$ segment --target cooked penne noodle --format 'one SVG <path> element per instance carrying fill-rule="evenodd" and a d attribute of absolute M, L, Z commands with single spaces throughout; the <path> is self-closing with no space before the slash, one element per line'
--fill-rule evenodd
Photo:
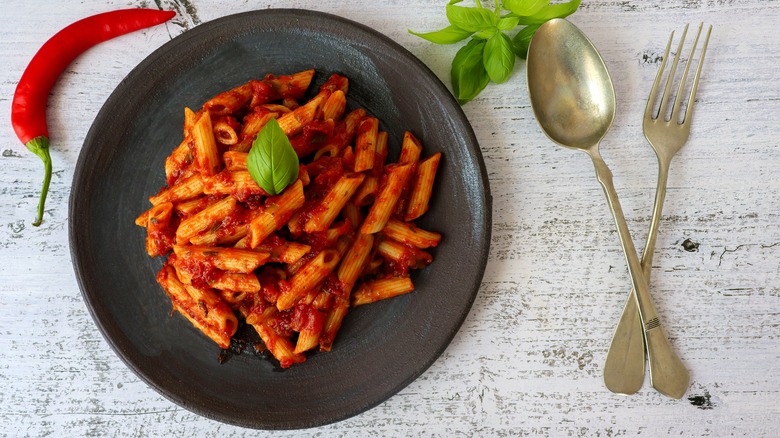
<path fill-rule="evenodd" d="M 199 246 L 187 245 L 189 246 L 173 245 L 173 251 L 178 257 L 184 259 L 191 259 L 210 264 L 219 269 L 239 273 L 251 273 L 268 260 L 271 254 L 248 250 L 234 248 Z"/>
<path fill-rule="evenodd" d="M 396 263 L 395 268 L 396 271 L 401 270 L 405 271 L 409 268 L 414 269 L 419 269 L 428 265 L 432 260 L 430 254 L 409 245 L 405 245 L 392 239 L 387 238 L 381 241 L 377 246 L 377 254 L 382 256 Z"/>
<path fill-rule="evenodd" d="M 185 139 L 190 136 L 190 132 L 196 120 L 199 115 L 186 106 L 184 109 L 184 117 L 183 136 Z"/>
<path fill-rule="evenodd" d="M 321 92 L 306 104 L 278 118 L 279 125 L 288 137 L 292 136 L 301 132 L 303 126 L 312 121 L 317 114 L 321 106 L 327 98 L 329 94 Z"/>
<path fill-rule="evenodd" d="M 310 233 L 324 231 L 330 226 L 365 178 L 363 174 L 343 175 L 331 188 L 318 205 L 314 207 L 310 216 L 304 227 L 305 232 Z"/>
<path fill-rule="evenodd" d="M 332 345 L 345 317 L 349 308 L 349 303 L 345 300 L 340 300 L 335 304 L 333 305 L 326 316 L 325 321 L 320 339 L 320 351 L 331 351 Z"/>
<path fill-rule="evenodd" d="M 373 168 L 375 171 L 375 176 L 384 169 L 385 160 L 388 154 L 387 148 L 388 140 L 388 132 L 382 131 L 378 132 L 375 150 L 375 159 Z"/>
<path fill-rule="evenodd" d="M 333 157 L 337 156 L 339 151 L 338 146 L 334 144 L 330 144 L 321 148 L 316 151 L 314 157 L 314 161 L 318 160 L 322 156 L 327 154 L 328 156 Z"/>
<path fill-rule="evenodd" d="M 404 135 L 401 152 L 398 162 L 400 164 L 407 164 L 412 165 L 412 174 L 406 184 L 402 187 L 400 196 L 395 209 L 395 213 L 402 218 L 407 209 L 407 204 L 410 187 L 414 174 L 414 169 L 416 169 L 421 154 L 422 148 L 420 141 L 410 132 L 408 130 Z"/>
<path fill-rule="evenodd" d="M 203 194 L 203 183 L 200 175 L 194 175 L 179 181 L 174 185 L 162 190 L 156 195 L 150 197 L 149 200 L 153 205 L 155 205 L 165 202 L 173 202 L 173 203 L 190 200 Z"/>
<path fill-rule="evenodd" d="M 357 130 L 357 136 L 355 142 L 355 164 L 354 166 L 355 172 L 361 172 L 373 168 L 375 159 L 376 148 L 379 120 L 373 117 L 365 117 L 359 124 Z"/>
<path fill-rule="evenodd" d="M 301 181 L 297 180 L 294 184 L 289 187 L 280 195 L 268 199 L 264 208 L 249 224 L 249 244 L 250 248 L 255 248 L 272 233 L 282 227 L 299 208 L 303 206 L 304 200 L 303 187 Z"/>
<path fill-rule="evenodd" d="M 231 272 L 222 272 L 212 280 L 208 282 L 208 285 L 213 288 L 227 290 L 249 292 L 256 292 L 262 290 L 256 276 L 254 273 L 246 274 Z"/>
<path fill-rule="evenodd" d="M 349 86 L 349 80 L 344 76 L 337 74 L 332 74 L 324 84 L 320 87 L 320 91 L 326 90 L 330 93 L 336 92 L 338 90 L 345 94 L 347 94 Z"/>
<path fill-rule="evenodd" d="M 211 290 L 201 289 L 186 285 L 180 282 L 173 268 L 166 264 L 157 275 L 157 280 L 171 300 L 174 308 L 202 332 L 217 343 L 222 348 L 229 348 L 230 340 L 237 329 L 238 325 L 236 317 L 226 304 L 215 294 Z"/>
<path fill-rule="evenodd" d="M 349 249 L 344 256 L 337 270 L 337 276 L 342 285 L 344 293 L 348 296 L 353 288 L 356 281 L 363 270 L 374 243 L 374 235 L 359 233 Z"/>
<path fill-rule="evenodd" d="M 287 368 L 296 363 L 304 362 L 305 358 L 304 354 L 298 354 L 294 352 L 295 349 L 292 343 L 288 338 L 278 335 L 273 329 L 268 326 L 268 323 L 252 324 L 252 325 L 268 349 L 279 362 L 282 368 Z"/>
<path fill-rule="evenodd" d="M 302 98 L 310 84 L 315 72 L 311 69 L 290 75 L 279 76 L 267 75 L 262 81 L 251 81 L 254 88 L 254 94 L 250 106 L 255 106 L 282 99 L 291 98 L 297 99 Z"/>
<path fill-rule="evenodd" d="M 422 149 L 421 143 L 411 132 L 407 131 L 404 135 L 401 152 L 398 162 L 400 164 L 416 164 L 419 160 Z"/>
<path fill-rule="evenodd" d="M 164 168 L 165 166 L 166 181 L 168 185 L 173 185 L 184 173 L 194 160 L 194 157 L 190 148 L 191 138 L 188 134 L 179 146 L 174 149 L 170 156 L 166 157 Z"/>
<path fill-rule="evenodd" d="M 192 284 L 198 287 L 206 287 L 223 290 L 228 290 L 240 292 L 257 292 L 261 290 L 261 286 L 257 277 L 254 273 L 241 273 L 225 271 L 217 268 L 209 261 L 200 260 L 190 257 L 185 257 L 171 256 L 169 260 L 175 269 L 178 279 L 185 284 Z"/>
<path fill-rule="evenodd" d="M 223 118 L 221 118 L 213 124 L 213 128 L 215 139 L 220 143 L 226 145 L 235 145 L 238 141 L 238 135 L 233 127 L 228 121 Z"/>
<path fill-rule="evenodd" d="M 336 120 L 340 120 L 344 114 L 346 107 L 346 98 L 344 93 L 340 90 L 336 90 L 324 103 L 321 109 L 322 114 L 320 119 L 326 120 L 331 119 Z"/>
<path fill-rule="evenodd" d="M 249 196 L 255 196 L 260 195 L 267 196 L 267 193 L 256 183 L 247 170 L 235 171 L 229 171 L 225 170 L 212 177 L 204 179 L 203 193 L 210 195 L 231 195 L 241 202 L 245 202 Z"/>
<path fill-rule="evenodd" d="M 296 312 L 301 313 L 298 319 L 302 321 L 297 342 L 294 351 L 295 354 L 300 354 L 314 348 L 319 344 L 320 336 L 324 325 L 325 317 L 325 313 L 313 307 L 307 305 L 300 310 L 296 307 Z"/>
<path fill-rule="evenodd" d="M 387 177 L 387 181 L 381 189 L 374 203 L 371 207 L 361 227 L 360 232 L 364 234 L 372 234 L 382 230 L 389 219 L 410 176 L 413 169 L 413 164 L 406 164 L 404 165 L 390 165 L 386 167 Z"/>
<path fill-rule="evenodd" d="M 279 115 L 285 114 L 291 112 L 292 110 L 288 105 L 282 104 L 264 104 L 260 106 L 260 108 L 267 111 L 276 113 Z M 289 100 L 294 101 L 294 98 Z M 296 107 L 298 106 L 300 105 L 296 105 Z"/>
<path fill-rule="evenodd" d="M 240 139 L 249 139 L 251 143 L 267 122 L 272 119 L 277 118 L 283 113 L 279 111 L 272 111 L 264 107 L 258 107 L 251 113 L 244 117 L 244 124 L 240 134 Z"/>
<path fill-rule="evenodd" d="M 216 223 L 229 215 L 236 207 L 236 199 L 232 197 L 228 196 L 221 200 L 207 207 L 189 218 L 182 220 L 176 232 L 176 242 L 182 244 L 188 241 L 199 233 L 208 229 Z"/>
<path fill-rule="evenodd" d="M 230 150 L 231 151 L 226 151 L 223 155 L 223 160 L 225 164 L 225 169 L 232 172 L 237 171 L 247 170 L 247 163 L 248 153 Z"/>
<path fill-rule="evenodd" d="M 379 178 L 370 175 L 365 178 L 363 182 L 356 192 L 353 199 L 353 203 L 358 206 L 364 206 L 369 205 L 374 202 L 376 192 L 380 184 Z"/>
<path fill-rule="evenodd" d="M 399 242 L 409 244 L 421 249 L 437 246 L 441 239 L 441 234 L 434 232 L 424 230 L 417 227 L 412 223 L 403 222 L 395 219 L 390 219 L 382 231 L 383 234 Z"/>
<path fill-rule="evenodd" d="M 342 216 L 349 221 L 353 228 L 358 229 L 362 223 L 363 217 L 361 210 L 356 204 L 352 202 L 348 202 L 342 210 Z"/>
<path fill-rule="evenodd" d="M 414 290 L 414 286 L 410 277 L 392 277 L 390 278 L 375 280 L 362 283 L 352 295 L 351 304 L 354 307 L 370 303 L 408 293 Z"/>
<path fill-rule="evenodd" d="M 253 250 L 269 254 L 268 262 L 292 264 L 298 262 L 304 255 L 310 251 L 311 247 L 310 245 L 285 240 L 275 236 L 272 236 L 265 240 Z M 249 248 L 245 238 L 240 241 L 236 244 L 236 248 Z"/>
<path fill-rule="evenodd" d="M 171 249 L 174 238 L 174 229 L 170 228 L 173 209 L 173 204 L 169 202 L 165 202 L 152 207 L 148 212 L 146 223 L 147 232 L 146 243 L 146 248 L 147 254 L 151 257 L 161 256 L 167 254 Z"/>
<path fill-rule="evenodd" d="M 185 201 L 179 202 L 174 204 L 174 210 L 181 219 L 185 219 L 190 216 L 197 213 L 212 204 L 219 201 L 221 197 L 211 196 L 204 196 Z"/>
<path fill-rule="evenodd" d="M 216 224 L 207 231 L 199 234 L 190 239 L 190 243 L 194 245 L 233 245 L 247 236 L 249 223 L 240 222 L 232 224 L 233 226 L 226 229 L 220 226 L 222 224 Z M 250 220 L 257 214 L 253 211 L 245 219 Z"/>
<path fill-rule="evenodd" d="M 207 101 L 203 106 L 206 111 L 215 116 L 219 116 L 234 113 L 247 105 L 252 97 L 253 93 L 253 85 L 249 82 L 219 94 Z"/>
<path fill-rule="evenodd" d="M 203 112 L 195 123 L 192 129 L 192 135 L 195 148 L 195 159 L 198 167 L 202 175 L 207 176 L 212 176 L 218 172 L 220 165 L 220 159 L 217 148 L 210 114 L 207 112 Z"/>
<path fill-rule="evenodd" d="M 276 303 L 277 309 L 281 310 L 285 310 L 294 306 L 297 301 L 305 295 L 325 278 L 328 274 L 334 270 L 339 260 L 339 255 L 337 250 L 324 250 L 308 263 L 304 266 L 291 278 L 289 287 L 281 293 Z"/>
<path fill-rule="evenodd" d="M 430 198 L 435 177 L 441 157 L 441 153 L 436 153 L 422 161 L 418 164 L 408 200 L 408 204 L 404 220 L 410 221 L 418 218 L 428 211 Z"/>

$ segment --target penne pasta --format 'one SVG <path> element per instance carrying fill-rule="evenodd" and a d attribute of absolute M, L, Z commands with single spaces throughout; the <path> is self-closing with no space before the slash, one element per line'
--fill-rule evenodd
<path fill-rule="evenodd" d="M 247 170 L 247 163 L 248 153 L 230 150 L 223 153 L 223 160 L 225 164 L 225 169 L 232 172 L 237 171 Z"/>
<path fill-rule="evenodd" d="M 251 196 L 258 196 L 260 195 L 267 196 L 267 193 L 256 183 L 247 170 L 229 171 L 225 170 L 203 181 L 203 193 L 210 195 L 231 195 L 239 201 L 244 202 Z"/>
<path fill-rule="evenodd" d="M 297 306 L 292 319 L 297 322 L 299 334 L 294 351 L 295 354 L 300 354 L 316 347 L 319 343 L 320 337 L 324 324 L 326 314 L 313 306 L 309 305 Z"/>
<path fill-rule="evenodd" d="M 229 215 L 236 207 L 236 199 L 228 196 L 209 206 L 197 213 L 181 222 L 176 232 L 176 242 L 182 244 L 188 241 L 199 233 L 208 229 L 216 223 Z"/>
<path fill-rule="evenodd" d="M 372 117 L 365 117 L 359 124 L 357 130 L 357 136 L 355 142 L 355 164 L 354 166 L 355 172 L 361 172 L 373 168 L 374 164 L 378 130 L 379 123 L 377 118 Z"/>
<path fill-rule="evenodd" d="M 269 198 L 264 208 L 249 224 L 249 244 L 250 248 L 255 248 L 272 233 L 282 227 L 296 211 L 303 206 L 304 201 L 303 188 L 301 181 L 297 180 L 293 185 L 289 187 L 280 195 L 275 197 Z"/>
<path fill-rule="evenodd" d="M 375 202 L 371 207 L 359 231 L 364 234 L 372 234 L 382 230 L 389 219 L 411 174 L 413 169 L 411 164 L 404 165 L 393 165 L 387 166 L 387 181 L 380 190 Z"/>
<path fill-rule="evenodd" d="M 364 234 L 360 233 L 356 238 L 349 249 L 344 256 L 342 261 L 338 268 L 337 276 L 343 287 L 344 294 L 348 296 L 359 276 L 363 270 L 369 255 L 373 247 L 374 237 L 372 234 Z"/>
<path fill-rule="evenodd" d="M 419 141 L 411 132 L 407 131 L 404 135 L 401 152 L 398 163 L 403 164 L 416 164 L 419 160 L 422 149 L 421 143 Z"/>
<path fill-rule="evenodd" d="M 291 308 L 301 298 L 324 279 L 328 274 L 334 270 L 339 260 L 338 252 L 334 250 L 325 250 L 321 252 L 290 279 L 289 287 L 282 291 L 276 303 L 277 309 L 284 310 Z"/>
<path fill-rule="evenodd" d="M 279 117 L 278 122 L 280 126 L 287 136 L 292 136 L 301 132 L 303 126 L 312 121 L 319 111 L 321 106 L 329 96 L 327 93 L 321 92 L 306 104 L 298 108 L 291 112 Z"/>
<path fill-rule="evenodd" d="M 322 114 L 320 118 L 324 120 L 332 119 L 333 120 L 339 120 L 343 117 L 346 107 L 346 98 L 344 92 L 340 90 L 336 90 L 324 103 L 321 109 Z"/>
<path fill-rule="evenodd" d="M 227 305 L 212 291 L 189 286 L 180 282 L 173 268 L 166 264 L 157 276 L 157 280 L 171 300 L 174 308 L 202 332 L 217 343 L 222 348 L 228 348 L 230 344 L 230 339 L 238 328 L 238 323 L 236 317 Z"/>
<path fill-rule="evenodd" d="M 171 227 L 171 221 L 173 209 L 173 204 L 169 202 L 165 202 L 152 207 L 147 213 L 146 226 L 147 230 L 146 245 L 147 254 L 151 257 L 162 256 L 168 253 L 171 249 L 175 235 L 175 229 Z"/>
<path fill-rule="evenodd" d="M 195 159 L 200 173 L 204 176 L 212 176 L 218 172 L 220 165 L 220 161 L 217 148 L 210 114 L 207 112 L 203 112 L 195 123 L 192 129 L 192 134 L 195 152 Z"/>
<path fill-rule="evenodd" d="M 199 196 L 203 194 L 203 183 L 200 175 L 193 175 L 185 179 L 179 181 L 174 185 L 162 190 L 156 195 L 149 198 L 150 202 L 155 205 L 165 202 L 179 202 L 189 200 Z"/>
<path fill-rule="evenodd" d="M 441 153 L 437 153 L 421 161 L 418 164 L 408 200 L 408 204 L 404 218 L 405 221 L 411 221 L 418 218 L 428 211 L 430 198 L 435 177 L 441 157 Z"/>
<path fill-rule="evenodd" d="M 253 95 L 253 85 L 249 82 L 219 94 L 204 103 L 203 108 L 212 115 L 219 116 L 234 113 L 246 106 L 249 102 Z"/>
<path fill-rule="evenodd" d="M 405 243 L 423 249 L 437 246 L 441 239 L 441 234 L 434 232 L 423 230 L 417 227 L 412 223 L 404 222 L 394 219 L 390 219 L 382 231 L 383 234 L 399 242 Z"/>
<path fill-rule="evenodd" d="M 295 352 L 295 348 L 292 343 L 288 338 L 279 335 L 270 328 L 267 323 L 253 324 L 252 325 L 268 349 L 279 362 L 282 368 L 287 368 L 296 363 L 304 362 L 305 356 Z"/>
<path fill-rule="evenodd" d="M 393 277 L 389 278 L 370 281 L 361 284 L 355 292 L 353 293 L 351 303 L 354 307 L 394 297 L 400 295 L 408 293 L 414 290 L 414 285 L 409 277 Z"/>
<path fill-rule="evenodd" d="M 403 275 L 408 275 L 408 269 L 420 269 L 427 265 L 432 261 L 432 257 L 428 253 L 413 247 L 409 245 L 405 245 L 392 239 L 383 239 L 376 247 L 377 254 L 395 263 L 393 272 L 397 275 L 400 271 Z"/>
<path fill-rule="evenodd" d="M 191 147 L 191 138 L 188 134 L 179 146 L 174 149 L 170 156 L 166 158 L 164 168 L 165 166 L 166 181 L 169 186 L 175 184 L 178 179 L 186 176 L 185 174 L 194 160 Z"/>
<path fill-rule="evenodd" d="M 238 135 L 235 129 L 232 125 L 229 120 L 225 118 L 221 118 L 213 124 L 213 130 L 216 141 L 222 144 L 227 145 L 235 145 L 238 141 Z"/>
<path fill-rule="evenodd" d="M 185 246 L 179 245 L 173 245 L 173 252 L 181 259 L 189 259 L 209 264 L 218 269 L 239 273 L 251 273 L 266 262 L 270 258 L 270 253 L 265 253 L 235 248 L 213 247 L 189 245 Z"/>
<path fill-rule="evenodd" d="M 439 245 L 441 234 L 419 228 L 412 221 L 428 210 L 440 152 L 421 161 L 422 143 L 410 132 L 405 132 L 397 163 L 387 164 L 389 133 L 379 130 L 380 120 L 359 107 L 347 112 L 349 80 L 338 74 L 330 75 L 310 99 L 305 97 L 314 77 L 314 69 L 281 76 L 267 75 L 213 96 L 197 110 L 185 108 L 181 142 L 176 145 L 164 163 L 166 186 L 148 199 L 152 206 L 134 219 L 136 224 L 146 229 L 145 249 L 150 257 L 167 257 L 156 278 L 177 312 L 222 349 L 231 346 L 240 323 L 253 330 L 283 369 L 306 360 L 308 350 L 330 351 L 350 308 L 411 292 L 415 288 L 408 270 L 423 268 L 433 261 L 426 249 Z M 277 119 L 299 159 L 298 179 L 276 196 L 271 196 L 252 178 L 267 162 L 248 170 L 248 155 L 257 136 L 271 119 Z"/>
<path fill-rule="evenodd" d="M 305 224 L 304 231 L 308 233 L 312 233 L 326 230 L 333 222 L 365 178 L 363 174 L 344 175 L 334 184 L 317 206 L 313 208 L 308 220 Z"/>

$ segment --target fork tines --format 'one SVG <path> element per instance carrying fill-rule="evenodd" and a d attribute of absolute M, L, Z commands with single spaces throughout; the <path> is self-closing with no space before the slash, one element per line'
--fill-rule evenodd
<path fill-rule="evenodd" d="M 692 109 L 712 28 L 711 24 L 708 28 L 698 61 L 698 64 L 683 116 L 683 120 L 680 121 L 681 103 L 685 88 L 690 67 L 693 62 L 695 53 L 703 27 L 703 23 L 701 23 L 691 48 L 690 53 L 685 63 L 685 68 L 682 74 L 671 111 L 667 107 L 680 58 L 688 29 L 688 24 L 684 29 L 673 61 L 669 71 L 659 106 L 655 106 L 655 100 L 665 69 L 675 32 L 671 33 L 664 55 L 653 85 L 646 109 L 645 117 L 655 120 L 663 115 L 666 122 L 674 121 L 682 125 L 689 125 L 692 115 Z"/>

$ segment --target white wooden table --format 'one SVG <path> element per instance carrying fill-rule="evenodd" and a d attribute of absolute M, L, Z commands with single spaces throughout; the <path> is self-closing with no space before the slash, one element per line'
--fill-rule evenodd
<path fill-rule="evenodd" d="M 441 358 L 416 381 L 378 407 L 343 422 L 304 432 L 316 436 L 606 436 L 639 435 L 720 436 L 777 436 L 780 413 L 780 183 L 780 76 L 777 65 L 780 54 L 780 3 L 755 0 L 654 2 L 605 0 L 585 3 L 571 19 L 591 37 L 608 64 L 616 87 L 619 113 L 602 146 L 638 248 L 646 235 L 655 187 L 656 160 L 641 131 L 641 113 L 669 32 L 700 20 L 714 25 L 690 140 L 673 164 L 650 286 L 671 341 L 692 373 L 691 387 L 681 401 L 667 399 L 646 386 L 633 397 L 614 396 L 602 384 L 601 371 L 613 329 L 629 288 L 629 278 L 608 209 L 587 156 L 552 145 L 536 125 L 529 106 L 523 62 L 506 84 L 491 87 L 464 108 L 476 132 L 489 172 L 494 202 L 492 251 L 481 289 L 465 324 Z M 431 30 L 445 26 L 444 2 L 346 0 L 336 3 L 308 0 L 286 2 L 193 0 L 56 2 L 46 0 L 5 0 L 0 19 L 0 375 L 0 436 L 217 436 L 266 435 L 204 419 L 167 401 L 129 371 L 107 345 L 88 313 L 75 280 L 69 253 L 67 205 L 75 162 L 94 116 L 119 81 L 150 52 L 186 29 L 230 13 L 281 6 L 327 11 L 367 24 L 407 47 L 449 85 L 449 63 L 458 46 L 436 46 L 408 34 L 406 29 Z M 26 151 L 13 134 L 9 123 L 11 97 L 24 67 L 41 44 L 56 31 L 82 17 L 116 8 L 158 4 L 181 11 L 176 23 L 131 34 L 93 48 L 70 66 L 50 95 L 48 114 L 55 171 L 43 227 L 32 227 L 42 172 L 39 159 Z M 690 253 L 681 246 L 687 238 L 699 246 Z M 274 436 L 300 436 L 301 431 L 267 433 Z"/>

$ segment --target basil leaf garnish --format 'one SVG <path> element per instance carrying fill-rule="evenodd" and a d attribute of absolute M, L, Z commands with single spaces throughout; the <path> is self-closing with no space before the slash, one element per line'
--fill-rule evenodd
<path fill-rule="evenodd" d="M 253 180 L 265 191 L 270 195 L 277 195 L 298 178 L 299 164 L 298 157 L 288 138 L 275 119 L 271 119 L 259 132 L 248 154 L 247 163 L 248 170 Z"/>

